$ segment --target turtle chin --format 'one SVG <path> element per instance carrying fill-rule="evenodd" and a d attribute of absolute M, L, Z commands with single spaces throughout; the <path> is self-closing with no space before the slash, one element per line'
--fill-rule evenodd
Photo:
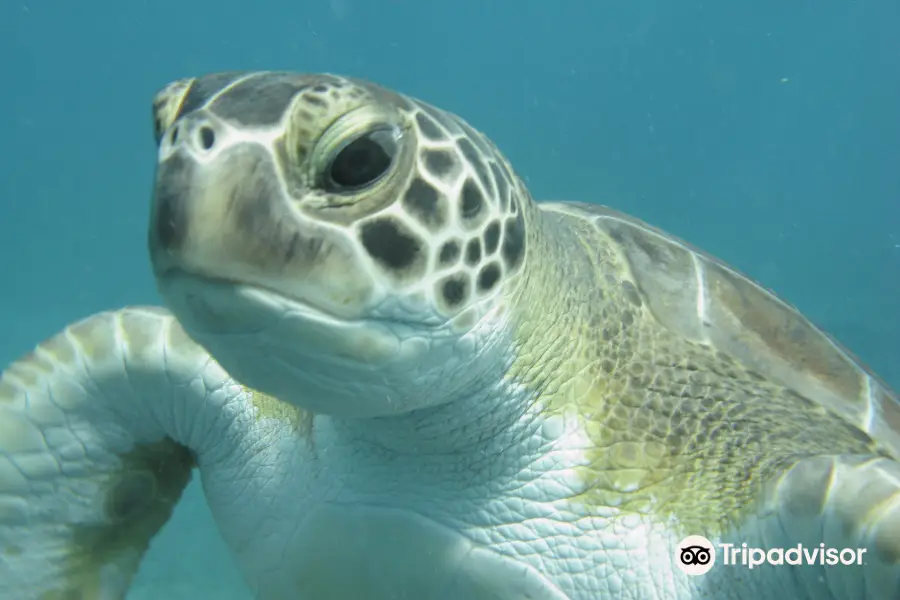
<path fill-rule="evenodd" d="M 241 384 L 313 412 L 336 416 L 362 418 L 399 414 L 431 405 L 431 397 L 416 386 L 410 386 L 410 372 L 425 367 L 421 359 L 435 349 L 428 341 L 433 333 L 408 324 L 361 319 L 352 320 L 335 316 L 308 304 L 261 287 L 200 276 L 173 270 L 158 276 L 158 288 L 166 303 L 190 337 L 205 348 L 220 365 Z"/>

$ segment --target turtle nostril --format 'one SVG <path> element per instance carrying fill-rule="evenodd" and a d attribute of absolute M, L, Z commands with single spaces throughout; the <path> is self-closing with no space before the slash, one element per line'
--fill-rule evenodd
<path fill-rule="evenodd" d="M 215 142 L 215 133 L 209 126 L 204 126 L 199 129 L 199 134 L 201 145 L 204 150 L 210 150 L 213 146 Z"/>

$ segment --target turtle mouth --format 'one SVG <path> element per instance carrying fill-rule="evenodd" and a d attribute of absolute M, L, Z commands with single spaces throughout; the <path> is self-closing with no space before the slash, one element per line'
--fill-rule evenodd
<path fill-rule="evenodd" d="M 184 315 L 197 325 L 204 324 L 204 329 L 226 333 L 259 333 L 274 325 L 287 313 L 319 322 L 324 325 L 338 326 L 359 323 L 364 320 L 346 318 L 308 300 L 294 297 L 262 284 L 186 270 L 180 267 L 171 267 L 157 275 L 158 286 L 162 295 L 177 316 Z"/>
<path fill-rule="evenodd" d="M 401 353 L 402 340 L 422 335 L 402 325 L 369 319 L 346 319 L 313 305 L 251 282 L 238 281 L 186 271 L 175 268 L 158 277 L 158 286 L 167 306 L 192 338 L 206 348 L 229 372 L 242 373 L 259 361 L 279 362 L 288 365 L 304 365 L 315 364 L 358 368 L 362 366 L 369 368 L 393 362 Z M 265 380 L 257 382 L 248 377 L 248 386 L 266 389 Z M 302 370 L 308 367 L 290 366 Z"/>
<path fill-rule="evenodd" d="M 352 327 L 389 328 L 401 335 L 416 335 L 425 332 L 435 333 L 447 328 L 447 320 L 415 318 L 394 310 L 387 314 L 378 314 L 377 310 L 361 316 L 342 315 L 314 300 L 290 294 L 261 282 L 226 277 L 176 265 L 171 265 L 156 271 L 157 287 L 169 308 L 180 320 L 188 319 L 210 332 L 255 334 L 273 326 L 286 315 L 313 322 L 322 327 L 333 327 L 336 331 Z"/>

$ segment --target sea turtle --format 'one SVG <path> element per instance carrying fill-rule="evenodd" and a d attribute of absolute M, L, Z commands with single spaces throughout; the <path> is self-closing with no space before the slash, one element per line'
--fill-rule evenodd
<path fill-rule="evenodd" d="M 492 142 L 455 115 L 369 82 L 329 75 L 255 72 L 214 74 L 170 83 L 153 101 L 158 158 L 148 248 L 165 308 L 134 307 L 98 314 L 68 327 L 4 370 L 0 388 L 0 594 L 3 600 L 122 598 L 151 539 L 168 519 L 195 467 L 221 533 L 253 593 L 263 599 L 557 600 L 794 598 L 848 600 L 900 598 L 900 398 L 789 305 L 722 262 L 645 223 L 598 204 L 536 201 Z M 726 564 L 754 552 L 801 545 L 814 566 L 749 567 Z M 832 557 L 859 564 L 828 566 Z"/>

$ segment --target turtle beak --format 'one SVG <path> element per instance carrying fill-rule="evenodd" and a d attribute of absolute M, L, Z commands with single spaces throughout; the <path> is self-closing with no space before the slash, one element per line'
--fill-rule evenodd
<path fill-rule="evenodd" d="M 354 318 L 367 308 L 373 291 L 372 281 L 360 270 L 353 240 L 348 235 L 298 212 L 283 180 L 277 162 L 277 150 L 256 140 L 219 134 L 221 126 L 216 119 L 201 112 L 183 118 L 172 126 L 180 130 L 175 142 L 164 140 L 160 146 L 148 233 L 148 249 L 160 292 L 166 299 L 167 282 L 184 276 L 263 289 L 298 302 L 315 305 L 346 318 Z"/>
<path fill-rule="evenodd" d="M 200 276 L 280 287 L 293 275 L 303 276 L 301 266 L 316 265 L 323 246 L 322 236 L 293 214 L 273 161 L 272 151 L 257 143 L 240 141 L 224 146 L 216 131 L 216 122 L 201 115 L 190 115 L 175 125 L 182 131 L 177 142 L 161 145 L 157 168 L 148 235 L 148 246 L 155 273 L 160 277 L 173 268 Z M 209 136 L 205 141 L 200 141 L 204 132 Z"/>

